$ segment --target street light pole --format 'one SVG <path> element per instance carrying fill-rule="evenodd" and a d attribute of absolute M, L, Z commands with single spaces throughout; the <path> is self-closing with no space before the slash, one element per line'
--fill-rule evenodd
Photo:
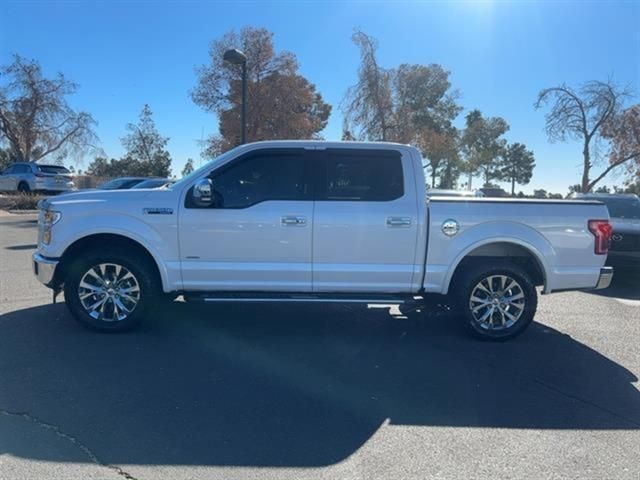
<path fill-rule="evenodd" d="M 247 101 L 247 78 L 246 59 L 242 64 L 242 96 L 241 119 L 241 142 L 242 144 L 246 143 L 247 125 L 246 119 Z"/>
<path fill-rule="evenodd" d="M 242 94 L 241 117 L 241 144 L 246 143 L 246 138 L 247 124 L 246 120 L 247 100 L 247 72 L 246 63 L 247 59 L 244 53 L 237 49 L 230 49 L 225 52 L 223 56 L 223 60 L 235 65 L 242 65 Z"/>

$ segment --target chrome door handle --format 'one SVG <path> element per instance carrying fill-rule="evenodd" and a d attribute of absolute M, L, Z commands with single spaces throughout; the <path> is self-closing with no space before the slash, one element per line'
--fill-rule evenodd
<path fill-rule="evenodd" d="M 386 222 L 387 226 L 392 227 L 410 227 L 412 222 L 410 217 L 387 217 Z"/>
<path fill-rule="evenodd" d="M 281 225 L 284 226 L 305 226 L 307 222 L 307 221 L 306 217 L 302 216 L 285 216 L 281 218 Z"/>

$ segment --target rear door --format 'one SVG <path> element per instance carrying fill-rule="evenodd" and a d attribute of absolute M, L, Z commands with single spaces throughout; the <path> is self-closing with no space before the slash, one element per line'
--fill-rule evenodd
<path fill-rule="evenodd" d="M 417 237 L 418 209 L 410 155 L 394 150 L 345 149 L 327 149 L 316 162 L 316 195 L 313 236 L 313 290 L 318 292 L 410 292 L 414 271 Z"/>
<path fill-rule="evenodd" d="M 17 190 L 21 182 L 27 185 L 31 190 L 35 185 L 30 185 L 30 180 L 33 180 L 33 175 L 32 168 L 30 164 L 22 163 L 24 164 L 19 164 L 14 167 L 12 178 L 14 186 L 13 189 Z"/>

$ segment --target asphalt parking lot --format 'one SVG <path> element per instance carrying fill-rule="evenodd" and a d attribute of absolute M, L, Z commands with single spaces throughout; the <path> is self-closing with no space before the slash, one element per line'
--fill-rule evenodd
<path fill-rule="evenodd" d="M 134 333 L 110 335 L 92 333 L 75 324 L 62 304 L 51 305 L 51 294 L 32 277 L 30 259 L 36 237 L 34 216 L 5 214 L 0 219 L 0 478 L 128 479 L 247 478 L 295 479 L 458 478 L 640 478 L 640 411 L 640 275 L 631 271 L 617 276 L 611 289 L 597 293 L 571 292 L 541 297 L 537 320 L 525 334 L 510 343 L 482 343 L 467 337 L 447 310 L 436 303 L 426 311 L 347 305 L 320 306 L 293 304 L 192 306 L 177 301 Z"/>

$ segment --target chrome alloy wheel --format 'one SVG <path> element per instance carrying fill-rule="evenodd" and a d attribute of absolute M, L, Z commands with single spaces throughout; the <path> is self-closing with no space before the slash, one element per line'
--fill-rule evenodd
<path fill-rule="evenodd" d="M 81 303 L 88 315 L 95 319 L 110 322 L 121 321 L 127 318 L 137 306 L 140 300 L 140 287 L 137 279 L 130 271 L 121 265 L 110 263 L 101 263 L 90 268 L 81 279 L 78 286 L 78 295 Z"/>
<path fill-rule="evenodd" d="M 487 330 L 499 330 L 508 329 L 516 323 L 524 311 L 526 302 L 524 291 L 518 282 L 507 275 L 492 275 L 483 279 L 473 288 L 469 301 L 469 307 L 475 321 L 480 328 Z"/>

